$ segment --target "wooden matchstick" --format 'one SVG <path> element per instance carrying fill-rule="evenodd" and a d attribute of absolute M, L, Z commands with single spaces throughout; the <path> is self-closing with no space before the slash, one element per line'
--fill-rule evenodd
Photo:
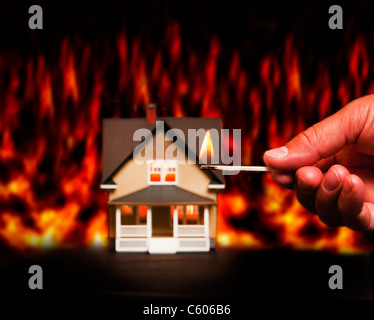
<path fill-rule="evenodd" d="M 242 171 L 261 172 L 270 172 L 281 171 L 264 166 L 234 166 L 214 165 L 202 165 L 201 164 L 200 169 L 205 170 L 212 170 L 231 171 Z"/>

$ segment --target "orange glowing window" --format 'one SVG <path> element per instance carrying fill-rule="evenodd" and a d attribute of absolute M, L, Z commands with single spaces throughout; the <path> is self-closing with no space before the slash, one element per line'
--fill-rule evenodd
<path fill-rule="evenodd" d="M 148 163 L 148 184 L 177 184 L 177 161 L 171 161 L 165 160 L 167 161 L 153 161 Z"/>
<path fill-rule="evenodd" d="M 165 178 L 165 182 L 176 182 L 176 166 L 177 164 L 173 162 L 169 163 L 170 162 L 165 162 L 164 164 Z"/>
<path fill-rule="evenodd" d="M 126 215 L 128 216 L 133 214 L 133 207 L 131 206 L 125 205 L 124 204 L 121 208 L 122 215 Z"/>
<path fill-rule="evenodd" d="M 148 206 L 140 206 L 138 207 L 139 217 L 140 223 L 146 223 L 147 215 Z"/>
<path fill-rule="evenodd" d="M 175 182 L 176 178 L 175 180 L 175 174 L 166 174 L 165 177 L 165 182 Z"/>
<path fill-rule="evenodd" d="M 199 207 L 196 205 L 187 205 L 186 208 L 186 217 L 187 223 L 196 223 L 198 222 L 199 214 Z"/>
<path fill-rule="evenodd" d="M 149 178 L 150 182 L 161 182 L 162 165 L 163 164 L 159 162 L 149 163 Z"/>
<path fill-rule="evenodd" d="M 203 225 L 204 223 L 204 217 L 203 212 L 204 208 L 197 205 L 179 205 L 175 208 L 177 208 L 178 218 L 178 224 L 181 225 L 188 225 L 192 224 L 199 225 Z M 174 206 L 171 206 L 171 214 L 172 220 L 173 222 L 173 218 Z"/>
<path fill-rule="evenodd" d="M 177 206 L 176 206 L 178 217 L 178 224 L 184 224 L 184 207 L 183 205 L 179 205 Z M 171 221 L 173 221 L 174 215 L 174 206 L 171 206 Z"/>
<path fill-rule="evenodd" d="M 150 180 L 153 182 L 161 182 L 161 176 L 162 175 L 158 174 L 151 173 L 150 176 Z"/>
<path fill-rule="evenodd" d="M 170 212 L 171 224 L 173 222 L 174 214 L 174 210 L 175 206 L 170 206 Z"/>
<path fill-rule="evenodd" d="M 177 205 L 178 215 L 178 222 L 179 224 L 183 223 L 184 215 L 184 206 L 180 206 L 182 205 L 178 206 Z"/>

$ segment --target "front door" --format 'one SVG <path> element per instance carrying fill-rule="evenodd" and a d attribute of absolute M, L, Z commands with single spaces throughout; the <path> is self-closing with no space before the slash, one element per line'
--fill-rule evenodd
<path fill-rule="evenodd" d="M 173 226 L 171 216 L 171 210 L 170 206 L 156 206 L 152 207 L 152 236 L 155 237 L 172 237 L 173 235 Z"/>

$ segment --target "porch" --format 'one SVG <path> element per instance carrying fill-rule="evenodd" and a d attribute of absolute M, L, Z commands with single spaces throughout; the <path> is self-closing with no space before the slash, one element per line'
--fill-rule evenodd
<path fill-rule="evenodd" d="M 185 205 L 159 206 L 142 206 L 116 205 L 116 215 L 115 224 L 116 228 L 115 249 L 118 252 L 138 252 L 161 253 L 192 252 L 202 252 L 210 250 L 209 226 L 209 206 Z M 127 219 L 131 214 L 132 224 L 129 223 L 131 219 Z M 126 218 L 126 210 L 129 214 Z"/>
<path fill-rule="evenodd" d="M 115 250 L 119 252 L 139 252 L 162 253 L 191 252 L 210 251 L 210 233 L 209 229 L 210 221 L 210 210 L 216 201 L 199 195 L 173 185 L 174 186 L 150 186 L 112 201 L 110 205 L 115 206 Z"/>

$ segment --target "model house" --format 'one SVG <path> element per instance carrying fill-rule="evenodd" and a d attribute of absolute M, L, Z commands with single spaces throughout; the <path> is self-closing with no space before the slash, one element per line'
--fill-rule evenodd
<path fill-rule="evenodd" d="M 150 105 L 147 109 L 147 118 L 111 119 L 103 119 L 103 156 L 101 188 L 106 190 L 108 194 L 109 237 L 114 240 L 115 251 L 128 252 L 167 253 L 208 251 L 215 246 L 217 222 L 217 193 L 226 187 L 224 177 L 220 171 L 200 170 L 199 158 L 203 152 L 212 153 L 211 144 L 205 145 L 206 150 L 202 150 L 204 143 L 193 143 L 189 140 L 189 130 L 203 129 L 207 131 L 214 129 L 220 133 L 221 121 L 216 118 L 156 118 L 154 106 Z M 142 139 L 138 139 L 139 128 L 145 133 Z M 135 161 L 137 156 L 142 158 L 144 162 Z M 143 147 L 141 151 L 137 150 L 141 143 Z M 179 158 L 174 157 L 179 151 Z"/>

